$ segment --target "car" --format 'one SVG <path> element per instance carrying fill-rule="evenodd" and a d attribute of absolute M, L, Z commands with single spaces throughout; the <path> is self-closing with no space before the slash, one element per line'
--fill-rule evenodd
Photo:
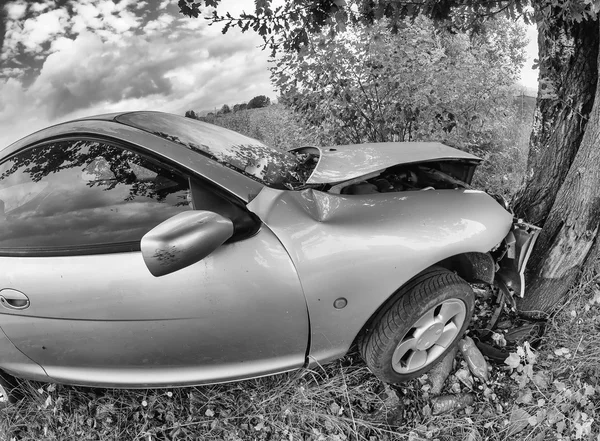
<path fill-rule="evenodd" d="M 524 268 L 536 236 L 536 228 L 514 219 L 504 199 L 471 188 L 470 183 L 480 158 L 437 142 L 395 142 L 279 150 L 227 129 L 193 119 L 157 112 L 139 111 L 93 116 L 52 126 L 21 139 L 0 151 L 0 375 L 4 398 L 13 399 L 15 378 L 85 386 L 120 388 L 171 387 L 235 381 L 305 368 L 339 359 L 356 343 L 368 367 L 385 382 L 398 383 L 424 374 L 456 344 L 468 325 L 475 305 L 471 283 L 497 284 L 506 295 L 522 296 Z"/>

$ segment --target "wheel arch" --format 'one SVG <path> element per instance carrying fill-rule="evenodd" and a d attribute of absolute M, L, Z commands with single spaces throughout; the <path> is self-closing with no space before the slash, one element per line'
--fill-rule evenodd
<path fill-rule="evenodd" d="M 360 338 L 370 327 L 379 318 L 391 307 L 405 288 L 418 283 L 425 277 L 430 277 L 432 274 L 441 270 L 448 270 L 454 272 L 468 283 L 486 283 L 490 284 L 494 282 L 495 268 L 496 264 L 490 253 L 470 252 L 455 255 L 444 259 L 426 268 L 397 288 L 373 313 L 367 320 L 355 336 L 354 341 L 351 347 L 354 347 Z"/>

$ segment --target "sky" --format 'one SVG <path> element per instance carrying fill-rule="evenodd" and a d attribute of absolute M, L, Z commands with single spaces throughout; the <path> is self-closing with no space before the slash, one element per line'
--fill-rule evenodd
<path fill-rule="evenodd" d="M 156 110 L 181 114 L 190 109 L 205 110 L 248 101 L 256 95 L 266 95 L 274 99 L 276 94 L 270 83 L 268 52 L 260 49 L 262 39 L 253 32 L 242 33 L 235 28 L 223 35 L 219 25 L 211 26 L 204 19 L 183 17 L 178 11 L 177 0 L 0 0 L 0 149 L 28 134 L 52 124 L 84 116 L 126 110 Z M 535 49 L 535 28 L 531 29 L 532 46 L 522 80 L 527 88 L 536 88 L 537 72 L 530 72 Z M 249 0 L 223 0 L 220 10 L 237 14 L 245 8 L 252 9 L 253 3 Z"/>

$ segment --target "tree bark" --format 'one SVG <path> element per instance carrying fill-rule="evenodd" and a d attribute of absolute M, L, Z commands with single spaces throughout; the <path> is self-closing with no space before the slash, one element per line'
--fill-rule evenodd
<path fill-rule="evenodd" d="M 513 205 L 517 216 L 539 226 L 543 226 L 578 150 L 588 121 L 595 95 L 598 73 L 596 60 L 599 46 L 598 25 L 596 21 L 565 23 L 555 14 L 545 18 L 538 3 L 534 4 L 536 21 L 540 23 L 538 36 L 540 83 L 534 119 L 534 126 L 530 139 L 526 183 L 516 195 Z M 554 93 L 543 86 L 550 84 Z"/>
<path fill-rule="evenodd" d="M 590 253 L 595 244 L 600 224 L 600 137 L 600 90 L 597 86 L 598 76 L 598 43 L 600 32 L 598 21 L 568 24 L 572 33 L 573 55 L 562 70 L 564 74 L 563 81 L 570 77 L 573 84 L 561 83 L 561 89 L 572 95 L 562 95 L 561 104 L 549 110 L 541 132 L 532 134 L 531 145 L 538 149 L 529 156 L 534 172 L 520 195 L 517 214 L 544 226 L 533 252 L 528 271 L 527 291 L 524 299 L 519 302 L 519 309 L 528 316 L 549 312 L 556 303 L 565 298 L 568 291 L 578 279 L 586 265 L 596 261 Z M 538 112 L 543 104 L 538 96 Z M 585 84 L 593 79 L 593 94 L 591 84 Z M 586 114 L 587 106 L 592 109 Z M 540 41 L 541 46 L 549 44 Z"/>

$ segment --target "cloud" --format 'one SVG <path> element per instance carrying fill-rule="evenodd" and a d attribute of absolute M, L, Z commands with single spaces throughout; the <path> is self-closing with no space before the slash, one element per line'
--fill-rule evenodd
<path fill-rule="evenodd" d="M 6 5 L 5 8 L 7 15 L 8 19 L 13 20 L 18 20 L 24 16 L 26 12 L 27 6 L 26 1 L 21 1 L 17 2 L 13 2 Z"/>
<path fill-rule="evenodd" d="M 26 63 L 22 66 L 3 66 L 0 70 L 0 149 L 20 137 L 50 124 L 83 116 L 117 111 L 136 110 L 159 110 L 182 114 L 187 109 L 203 110 L 246 101 L 257 95 L 273 95 L 268 72 L 268 54 L 257 48 L 262 40 L 254 34 L 233 30 L 222 36 L 219 26 L 209 27 L 204 20 L 184 18 L 176 12 L 156 11 L 157 2 L 147 2 L 147 9 L 141 9 L 137 0 L 121 0 L 118 4 L 108 0 L 73 0 L 71 17 L 66 8 L 38 8 L 37 12 L 29 10 L 17 20 L 10 21 L 6 31 L 11 43 L 0 56 L 5 58 L 8 52 L 29 51 L 26 58 L 11 57 Z M 36 63 L 35 58 L 40 60 L 36 73 L 27 79 L 23 79 L 23 70 Z M 37 30 L 35 24 L 44 24 L 43 29 Z M 48 1 L 34 5 L 46 5 L 52 3 Z"/>
<path fill-rule="evenodd" d="M 83 32 L 70 44 L 66 43 L 46 58 L 39 76 L 31 86 L 29 91 L 37 100 L 40 106 L 46 106 L 49 119 L 54 119 L 85 107 L 103 102 L 116 102 L 130 98 L 137 98 L 157 94 L 168 96 L 171 92 L 171 82 L 164 76 L 175 65 L 188 62 L 192 53 L 177 51 L 169 45 L 132 38 L 126 45 L 102 40 L 99 35 L 89 32 Z"/>
<path fill-rule="evenodd" d="M 67 11 L 63 9 L 57 9 L 40 14 L 34 18 L 30 18 L 24 21 L 22 30 L 23 34 L 20 41 L 30 52 L 37 52 L 41 50 L 41 45 L 51 40 L 56 36 L 64 33 L 69 19 Z"/>

